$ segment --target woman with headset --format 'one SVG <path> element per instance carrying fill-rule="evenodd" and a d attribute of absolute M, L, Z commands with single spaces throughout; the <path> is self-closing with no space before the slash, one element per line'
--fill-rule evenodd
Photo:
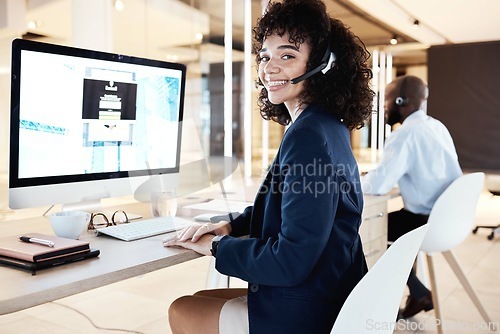
<path fill-rule="evenodd" d="M 258 102 L 262 117 L 288 126 L 275 159 L 255 199 L 254 204 L 233 220 L 187 228 L 164 245 L 190 248 L 202 254 L 215 256 L 217 271 L 248 282 L 248 289 L 222 289 L 201 291 L 192 296 L 184 296 L 173 302 L 169 310 L 169 321 L 173 333 L 329 333 L 344 301 L 367 270 L 358 230 L 360 225 L 363 202 L 357 165 L 350 146 L 350 130 L 361 127 L 370 114 L 373 92 L 368 85 L 372 75 L 367 63 L 369 55 L 363 43 L 340 21 L 329 16 L 322 0 L 286 0 L 270 3 L 254 29 L 254 51 L 257 55 L 259 83 L 262 87 Z"/>

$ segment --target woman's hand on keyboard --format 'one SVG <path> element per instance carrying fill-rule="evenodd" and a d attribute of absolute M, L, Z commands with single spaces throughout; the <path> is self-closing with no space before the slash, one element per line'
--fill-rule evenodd
<path fill-rule="evenodd" d="M 205 255 L 211 255 L 210 248 L 211 250 L 212 238 L 215 236 L 212 234 L 205 234 L 198 238 L 196 243 L 191 241 L 192 240 L 181 241 L 176 238 L 171 239 L 163 242 L 163 246 L 167 247 L 174 246 L 179 246 L 188 249 L 190 249 L 200 254 Z"/>
<path fill-rule="evenodd" d="M 229 234 L 231 229 L 230 225 L 228 221 L 221 221 L 215 224 L 209 223 L 201 224 L 197 224 L 189 226 L 180 231 L 180 232 L 176 237 L 176 239 L 182 242 L 186 241 L 197 242 L 201 236 L 206 234 L 217 235 L 225 235 Z"/>

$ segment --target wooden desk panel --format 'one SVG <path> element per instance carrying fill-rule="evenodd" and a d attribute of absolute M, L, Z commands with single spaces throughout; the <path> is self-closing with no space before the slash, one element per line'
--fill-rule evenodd
<path fill-rule="evenodd" d="M 401 196 L 398 189 L 393 189 L 389 194 L 381 196 L 364 195 L 363 221 L 360 227 L 360 234 L 362 241 L 366 260 L 369 268 L 380 258 L 387 248 L 387 230 L 388 200 Z"/>
<path fill-rule="evenodd" d="M 370 200 L 368 200 L 368 196 L 365 196 L 365 204 L 363 212 L 363 221 L 360 227 L 360 234 L 362 241 L 366 260 L 369 268 L 371 268 L 384 252 L 387 247 L 387 197 L 376 197 L 370 196 Z"/>

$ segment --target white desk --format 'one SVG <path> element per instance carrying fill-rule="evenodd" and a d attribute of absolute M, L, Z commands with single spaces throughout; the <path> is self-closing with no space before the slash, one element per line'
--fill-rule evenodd
<path fill-rule="evenodd" d="M 100 257 L 38 271 L 36 275 L 32 277 L 31 272 L 19 269 L 0 266 L 0 279 L 2 286 L 0 290 L 0 315 L 10 313 L 58 299 L 140 275 L 199 257 L 200 256 L 192 251 L 163 247 L 161 240 L 167 235 L 156 236 L 131 242 L 127 242 L 104 236 L 95 237 L 84 232 L 80 239 L 89 241 L 92 248 L 98 248 L 101 252 Z M 29 232 L 37 232 L 49 234 L 53 234 L 48 217 L 38 217 L 21 220 L 0 222 L 0 236 L 20 235 Z M 127 206 L 127 210 L 131 207 L 134 212 L 141 212 L 142 204 Z"/>
<path fill-rule="evenodd" d="M 156 236 L 131 242 L 126 242 L 103 236 L 96 237 L 84 233 L 81 239 L 90 241 L 91 247 L 99 249 L 102 254 L 97 258 L 38 271 L 34 277 L 30 272 L 24 270 L 0 266 L 0 279 L 2 286 L 0 290 L 0 315 L 17 311 L 123 280 L 180 263 L 194 259 L 200 256 L 192 251 L 163 247 L 161 241 L 166 235 Z M 30 232 L 53 234 L 47 216 L 27 219 L 0 222 L 0 236 L 18 235 Z M 377 245 L 385 245 L 386 237 L 384 229 L 387 214 L 379 215 L 378 211 L 374 213 L 379 220 L 364 220 L 361 233 L 364 244 L 377 240 Z M 388 196 L 366 196 L 365 201 L 365 208 L 375 207 L 375 211 L 379 209 L 386 211 Z M 147 217 L 149 216 L 149 204 L 136 203 L 123 207 L 127 211 L 140 213 Z M 369 264 L 374 262 L 382 254 L 383 250 L 376 252 L 371 249 L 367 256 Z"/>

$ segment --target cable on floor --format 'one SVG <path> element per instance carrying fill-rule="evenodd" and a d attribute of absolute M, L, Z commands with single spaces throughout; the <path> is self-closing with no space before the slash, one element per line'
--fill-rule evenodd
<path fill-rule="evenodd" d="M 110 331 L 124 332 L 129 333 L 140 334 L 144 334 L 144 333 L 137 331 L 136 331 L 125 329 L 116 328 L 102 327 L 95 324 L 91 318 L 82 312 L 70 306 L 69 306 L 55 302 L 50 302 L 53 304 L 64 307 L 73 311 L 79 314 L 88 320 L 96 329 Z"/>

